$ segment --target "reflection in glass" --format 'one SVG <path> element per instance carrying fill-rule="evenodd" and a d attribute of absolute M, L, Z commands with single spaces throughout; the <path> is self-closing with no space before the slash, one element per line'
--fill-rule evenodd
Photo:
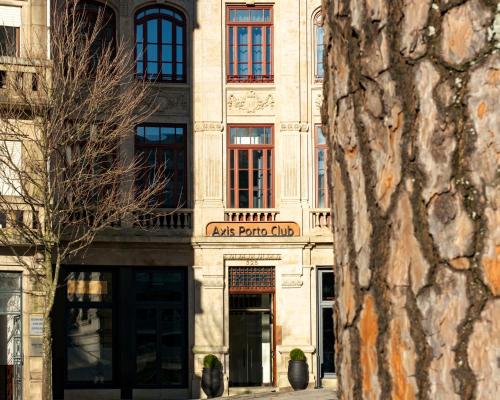
<path fill-rule="evenodd" d="M 67 371 L 68 381 L 75 382 L 92 382 L 98 384 L 112 381 L 113 374 L 112 365 L 112 309 L 84 308 L 69 308 L 67 318 Z"/>

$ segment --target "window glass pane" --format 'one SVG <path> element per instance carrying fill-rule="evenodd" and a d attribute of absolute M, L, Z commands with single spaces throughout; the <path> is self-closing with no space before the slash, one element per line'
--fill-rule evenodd
<path fill-rule="evenodd" d="M 264 20 L 265 22 L 269 22 L 271 20 L 270 15 L 270 9 L 265 9 L 264 12 Z"/>
<path fill-rule="evenodd" d="M 176 142 L 180 144 L 184 143 L 185 138 L 184 137 L 184 128 L 180 127 L 178 127 L 174 130 L 176 130 Z"/>
<path fill-rule="evenodd" d="M 144 63 L 142 62 L 137 62 L 136 72 L 140 77 L 144 71 Z"/>
<path fill-rule="evenodd" d="M 239 188 L 244 189 L 248 189 L 249 186 L 248 171 L 244 170 L 245 171 L 239 171 L 238 175 L 239 183 Z"/>
<path fill-rule="evenodd" d="M 17 294 L 5 292 L 0 292 L 0 313 L 21 313 L 21 298 L 20 294 Z"/>
<path fill-rule="evenodd" d="M 80 302 L 84 301 L 99 302 L 110 302 L 112 299 L 112 272 L 104 272 L 81 271 L 77 272 L 69 272 L 66 284 L 67 300 L 71 302 Z"/>
<path fill-rule="evenodd" d="M 321 274 L 322 280 L 322 300 L 325 301 L 330 301 L 334 300 L 334 276 L 333 272 L 327 271 L 329 272 L 323 272 L 322 270 Z"/>
<path fill-rule="evenodd" d="M 180 79 L 182 78 L 183 70 L 183 64 L 181 63 L 177 63 L 176 66 L 176 73 L 178 77 L 178 79 Z"/>
<path fill-rule="evenodd" d="M 263 155 L 264 151 L 262 150 L 254 150 L 253 152 L 252 150 L 253 160 L 253 169 L 263 169 L 264 165 L 263 166 L 264 160 Z M 255 185 L 255 180 L 254 183 Z"/>
<path fill-rule="evenodd" d="M 12 291 L 19 290 L 21 287 L 21 273 L 0 272 L 0 291 Z"/>
<path fill-rule="evenodd" d="M 159 127 L 147 126 L 145 128 L 145 139 L 146 143 L 154 144 L 160 142 L 159 131 Z"/>
<path fill-rule="evenodd" d="M 238 66 L 238 75 L 243 76 L 248 75 L 248 64 L 243 64 L 239 63 Z"/>
<path fill-rule="evenodd" d="M 326 144 L 326 139 L 325 135 L 324 135 L 321 127 L 317 127 L 316 131 L 317 133 L 317 144 L 319 145 Z"/>
<path fill-rule="evenodd" d="M 167 273 L 159 271 L 146 271 L 144 272 L 137 272 L 135 277 L 136 299 L 138 301 L 167 301 L 178 302 L 183 301 L 184 290 L 183 281 L 184 283 L 182 271 L 170 271 Z"/>
<path fill-rule="evenodd" d="M 182 62 L 183 60 L 183 47 L 181 45 L 177 45 L 176 48 L 176 61 L 178 62 Z"/>
<path fill-rule="evenodd" d="M 249 165 L 248 164 L 248 151 L 246 150 L 239 150 L 238 153 L 238 168 L 241 169 L 248 169 Z"/>
<path fill-rule="evenodd" d="M 261 45 L 262 43 L 262 28 L 260 27 L 253 27 L 252 30 L 252 44 L 255 45 Z"/>
<path fill-rule="evenodd" d="M 183 43 L 183 28 L 178 26 L 176 28 L 176 43 L 180 45 L 184 44 Z"/>
<path fill-rule="evenodd" d="M 254 10 L 250 10 L 250 15 L 252 23 L 253 22 L 263 21 L 263 10 L 261 9 L 258 9 Z"/>
<path fill-rule="evenodd" d="M 250 18 L 249 17 L 249 10 L 237 10 L 237 18 L 238 22 L 248 22 Z"/>
<path fill-rule="evenodd" d="M 165 44 L 172 44 L 173 42 L 173 29 L 172 22 L 168 20 L 162 20 L 162 43 Z"/>
<path fill-rule="evenodd" d="M 158 63 L 154 62 L 148 62 L 147 65 L 147 73 L 150 75 L 156 75 L 158 72 Z M 154 76 L 153 77 L 154 79 Z"/>
<path fill-rule="evenodd" d="M 147 384 L 156 383 L 157 379 L 157 348 L 156 344 L 157 336 L 157 317 L 155 309 L 148 309 L 138 308 L 136 311 L 136 383 L 141 384 Z"/>
<path fill-rule="evenodd" d="M 143 42 L 143 26 L 142 24 L 138 24 L 136 27 L 136 41 L 139 42 Z"/>
<path fill-rule="evenodd" d="M 240 190 L 238 194 L 238 203 L 239 201 L 238 207 L 244 208 L 248 208 L 249 206 L 249 204 L 248 191 L 244 190 Z"/>
<path fill-rule="evenodd" d="M 322 367 L 322 374 L 327 373 L 335 373 L 335 363 L 334 350 L 335 344 L 333 320 L 333 310 L 331 306 L 327 308 L 322 308 L 322 314 L 323 330 L 322 334 L 323 342 Z"/>
<path fill-rule="evenodd" d="M 67 318 L 67 375 L 68 381 L 75 382 L 82 382 L 103 383 L 112 381 L 113 374 L 112 365 L 112 309 L 84 308 L 69 308 Z"/>
<path fill-rule="evenodd" d="M 0 55 L 4 56 L 8 56 L 15 57 L 17 54 L 17 41 L 16 36 L 17 36 L 16 32 L 18 28 L 14 27 L 6 26 L 0 26 Z"/>
<path fill-rule="evenodd" d="M 175 142 L 175 128 L 173 127 L 161 127 L 160 133 L 161 137 L 161 142 L 166 144 L 170 144 Z"/>
<path fill-rule="evenodd" d="M 158 41 L 158 20 L 154 19 L 152 20 L 148 20 L 147 23 L 147 42 L 150 43 L 157 43 Z"/>
<path fill-rule="evenodd" d="M 237 33 L 238 37 L 238 45 L 247 45 L 248 43 L 248 29 L 245 27 L 238 27 Z"/>
<path fill-rule="evenodd" d="M 236 10 L 232 9 L 230 11 L 230 21 L 236 21 Z"/>
<path fill-rule="evenodd" d="M 182 302 L 175 304 L 169 304 L 168 308 L 161 310 L 160 317 L 161 368 L 160 373 L 160 382 L 169 382 L 169 385 L 178 385 L 182 384 L 184 364 L 184 312 Z"/>

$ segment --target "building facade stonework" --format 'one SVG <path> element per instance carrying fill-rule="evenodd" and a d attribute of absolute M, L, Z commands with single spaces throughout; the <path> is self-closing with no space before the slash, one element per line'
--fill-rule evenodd
<path fill-rule="evenodd" d="M 286 388 L 289 351 L 300 347 L 307 356 L 311 386 L 334 383 L 333 342 L 333 242 L 325 170 L 327 151 L 321 134 L 319 109 L 322 101 L 322 49 L 320 0 L 252 1 L 205 0 L 129 1 L 109 0 L 106 4 L 116 15 L 116 35 L 136 45 L 136 75 L 151 79 L 157 95 L 158 110 L 145 125 L 136 129 L 135 149 L 140 138 L 158 134 L 180 138 L 175 148 L 168 144 L 158 149 L 176 162 L 171 169 L 173 179 L 164 203 L 171 212 L 149 220 L 152 230 L 144 231 L 129 226 L 100 237 L 79 261 L 65 266 L 64 281 L 54 309 L 54 399 L 147 399 L 204 397 L 199 385 L 205 355 L 214 353 L 223 363 L 225 395 L 267 387 Z M 13 390 L 14 362 L 8 356 L 14 347 L 4 334 L 19 326 L 21 366 L 17 378 L 22 388 L 19 400 L 41 398 L 40 307 L 30 294 L 30 276 L 6 256 L 0 259 L 0 279 L 20 279 L 9 295 L 20 301 L 10 307 L 0 303 L 0 348 L 2 375 L 0 391 Z M 36 46 L 35 38 L 46 29 L 48 4 L 41 0 L 0 0 L 0 16 L 19 8 L 20 64 L 23 46 Z M 5 286 L 0 282 L 0 295 Z"/>

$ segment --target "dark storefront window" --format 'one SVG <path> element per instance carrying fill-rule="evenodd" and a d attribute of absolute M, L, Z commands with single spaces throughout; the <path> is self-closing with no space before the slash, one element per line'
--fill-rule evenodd
<path fill-rule="evenodd" d="M 113 381 L 113 298 L 112 289 L 113 281 L 111 272 L 80 272 L 69 272 L 66 289 L 67 302 L 66 313 L 66 332 L 67 382 L 80 383 L 86 382 L 96 384 L 109 383 Z"/>
<path fill-rule="evenodd" d="M 182 387 L 186 385 L 187 371 L 187 358 L 186 287 L 185 273 L 181 270 L 175 271 L 136 271 L 135 276 L 136 308 L 135 312 L 136 324 L 136 343 L 135 347 L 136 375 L 135 383 L 139 387 Z"/>
<path fill-rule="evenodd" d="M 64 389 L 87 389 L 110 388 L 120 389 L 123 397 L 131 396 L 134 388 L 187 388 L 188 366 L 188 324 L 186 268 L 169 268 L 148 271 L 143 268 L 119 267 L 108 268 L 90 267 L 86 269 L 66 270 L 64 287 L 58 292 L 54 312 L 53 326 L 54 338 L 54 399 L 64 399 Z"/>
<path fill-rule="evenodd" d="M 320 375 L 321 378 L 330 377 L 334 376 L 336 371 L 335 364 L 335 343 L 333 315 L 333 305 L 335 301 L 334 282 L 334 274 L 331 268 L 327 269 L 319 269 L 318 272 L 318 308 L 319 316 L 318 320 L 319 326 L 318 349 L 318 356 Z"/>

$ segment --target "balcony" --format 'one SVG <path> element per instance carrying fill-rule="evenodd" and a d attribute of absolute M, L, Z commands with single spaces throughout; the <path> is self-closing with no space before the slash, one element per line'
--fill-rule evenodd
<path fill-rule="evenodd" d="M 271 222 L 276 221 L 279 211 L 276 209 L 271 209 L 267 208 L 263 209 L 254 209 L 226 209 L 224 213 L 224 221 L 231 222 Z"/>
<path fill-rule="evenodd" d="M 332 219 L 331 210 L 326 208 L 318 208 L 310 210 L 310 227 L 311 231 L 324 231 L 326 230 L 331 231 L 332 225 Z"/>
<path fill-rule="evenodd" d="M 140 228 L 149 231 L 166 233 L 167 232 L 171 232 L 175 234 L 187 235 L 191 234 L 193 226 L 193 209 L 159 209 L 146 215 L 141 215 L 133 219 L 132 226 L 134 228 Z"/>

